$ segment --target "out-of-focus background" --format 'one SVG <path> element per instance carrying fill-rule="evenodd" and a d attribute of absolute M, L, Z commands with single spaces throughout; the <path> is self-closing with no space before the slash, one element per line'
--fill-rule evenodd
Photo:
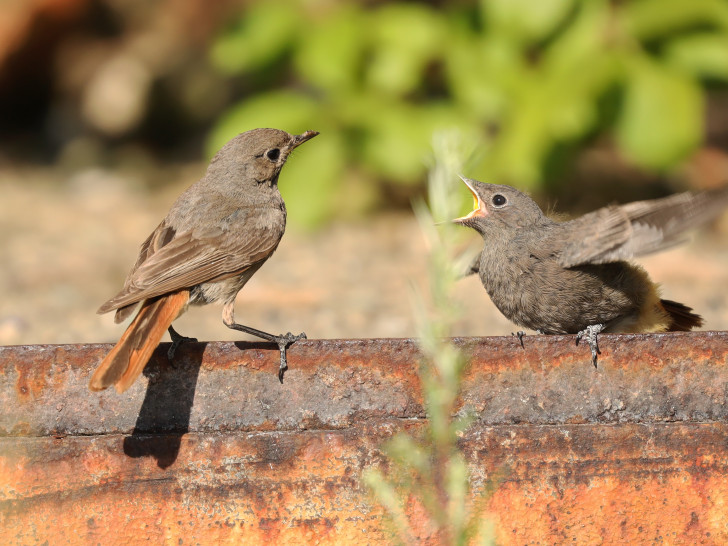
<path fill-rule="evenodd" d="M 412 336 L 415 332 L 410 303 L 412 286 L 423 285 L 426 247 L 410 208 L 411 199 L 422 195 L 434 132 L 457 129 L 471 152 L 465 171 L 468 176 L 527 189 L 543 206 L 573 215 L 608 204 L 728 184 L 728 3 L 723 0 L 540 0 L 472 0 L 413 2 L 314 0 L 158 0 L 9 0 L 0 4 L 0 344 L 114 341 L 122 331 L 109 316 L 96 316 L 96 308 L 120 288 L 142 242 L 179 193 L 203 174 L 208 158 L 234 134 L 263 125 L 298 132 L 313 128 L 322 134 L 299 150 L 283 171 L 280 187 L 289 209 L 289 228 L 278 251 L 239 295 L 236 315 L 241 322 L 270 331 L 306 331 L 310 337 Z M 640 260 L 662 285 L 664 296 L 689 304 L 705 317 L 708 329 L 728 329 L 728 223 L 725 217 L 698 233 L 691 245 Z M 475 277 L 460 282 L 457 296 L 464 313 L 454 332 L 464 335 L 504 334 L 515 330 L 493 307 Z M 179 321 L 179 332 L 203 339 L 238 339 L 222 325 L 218 308 L 193 309 Z M 479 245 L 475 232 L 463 235 L 470 247 Z M 454 181 L 453 191 L 468 192 Z"/>

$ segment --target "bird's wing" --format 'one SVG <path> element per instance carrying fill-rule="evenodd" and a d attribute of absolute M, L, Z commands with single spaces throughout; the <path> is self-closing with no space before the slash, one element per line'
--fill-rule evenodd
<path fill-rule="evenodd" d="M 139 258 L 128 277 L 122 290 L 99 309 L 100 314 L 150 298 L 184 288 L 189 288 L 201 283 L 221 279 L 241 273 L 256 263 L 266 260 L 276 248 L 282 236 L 282 228 L 266 227 L 250 216 L 235 223 L 234 227 L 227 230 L 219 228 L 198 229 L 177 233 L 163 222 L 142 245 Z M 234 229 L 236 235 L 229 233 Z"/>
<path fill-rule="evenodd" d="M 482 251 L 477 253 L 472 259 L 466 268 L 460 273 L 459 278 L 463 278 L 471 275 L 479 273 L 481 257 Z"/>
<path fill-rule="evenodd" d="M 728 206 L 728 187 L 695 194 L 687 192 L 660 199 L 635 202 L 623 205 L 603 208 L 566 223 L 560 236 L 565 239 L 559 261 L 563 267 L 570 267 L 590 263 L 595 264 L 612 262 L 655 252 L 681 243 L 685 240 L 686 231 L 715 217 Z"/>

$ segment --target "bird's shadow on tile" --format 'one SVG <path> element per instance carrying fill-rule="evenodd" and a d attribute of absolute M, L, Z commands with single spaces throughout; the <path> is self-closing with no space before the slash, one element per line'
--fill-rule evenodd
<path fill-rule="evenodd" d="M 133 458 L 153 457 L 161 469 L 169 468 L 176 460 L 179 454 L 182 436 L 188 432 L 199 372 L 204 351 L 207 344 L 203 343 L 187 343 L 179 347 L 173 361 L 169 361 L 167 357 L 169 342 L 160 344 L 144 370 L 144 374 L 149 380 L 144 399 L 131 435 L 124 438 L 123 449 L 126 455 Z"/>

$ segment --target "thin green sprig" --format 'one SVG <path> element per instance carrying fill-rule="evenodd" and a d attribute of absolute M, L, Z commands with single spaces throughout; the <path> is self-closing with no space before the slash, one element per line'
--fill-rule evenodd
<path fill-rule="evenodd" d="M 427 426 L 422 439 L 399 433 L 386 444 L 384 451 L 389 463 L 387 474 L 378 469 L 368 469 L 364 475 L 364 481 L 388 514 L 397 537 L 402 543 L 411 544 L 423 538 L 434 538 L 443 544 L 453 545 L 470 544 L 477 538 L 483 544 L 494 543 L 493 525 L 483 513 L 492 488 L 486 487 L 488 497 L 474 495 L 472 490 L 468 465 L 458 445 L 458 439 L 472 422 L 472 416 L 455 414 L 463 376 L 468 363 L 463 354 L 448 340 L 452 326 L 462 313 L 452 296 L 453 287 L 463 267 L 452 259 L 463 231 L 450 222 L 462 211 L 466 194 L 454 185 L 458 173 L 463 171 L 464 143 L 457 132 L 436 133 L 433 142 L 434 156 L 428 179 L 428 206 L 421 199 L 412 205 L 429 249 L 428 269 L 429 281 L 426 293 L 413 289 L 413 304 L 422 356 L 419 373 L 427 416 Z M 427 514 L 428 523 L 415 529 L 408 516 L 407 507 L 418 502 Z"/>

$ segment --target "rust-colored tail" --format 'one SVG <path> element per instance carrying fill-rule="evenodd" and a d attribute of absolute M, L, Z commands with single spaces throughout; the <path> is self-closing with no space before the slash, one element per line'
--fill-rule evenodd
<path fill-rule="evenodd" d="M 670 300 L 661 299 L 660 302 L 662 306 L 670 316 L 671 322 L 666 331 L 689 331 L 693 328 L 700 327 L 704 324 L 702 317 L 692 312 L 692 308 L 680 303 Z"/>
<path fill-rule="evenodd" d="M 90 391 L 104 390 L 113 384 L 120 394 L 130 387 L 142 371 L 165 332 L 189 302 L 189 290 L 182 290 L 144 303 L 136 316 L 115 346 L 102 362 L 94 373 L 89 384 Z"/>

